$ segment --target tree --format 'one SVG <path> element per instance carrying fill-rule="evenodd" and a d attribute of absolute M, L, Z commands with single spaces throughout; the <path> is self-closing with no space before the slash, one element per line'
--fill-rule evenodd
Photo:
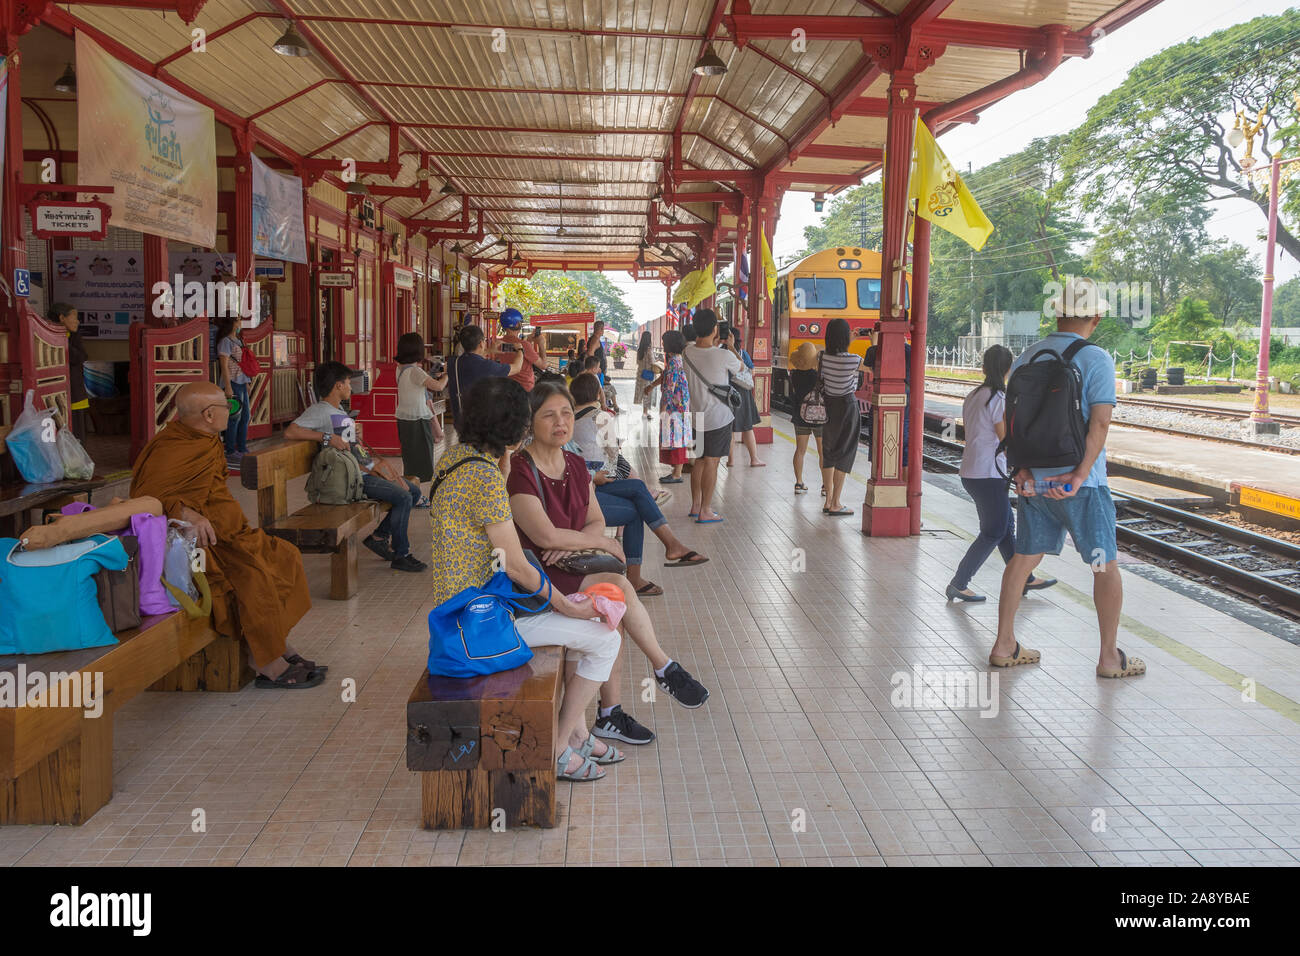
<path fill-rule="evenodd" d="M 1151 286 L 1153 314 L 1161 314 L 1170 309 L 1199 277 L 1197 265 L 1201 250 L 1210 243 L 1204 226 L 1211 214 L 1203 205 L 1171 192 L 1147 195 L 1142 203 L 1131 203 L 1124 197 L 1104 207 L 1089 262 L 1090 273 L 1100 281 Z"/>
<path fill-rule="evenodd" d="M 1126 201 L 1133 210 L 1160 196 L 1175 196 L 1194 204 L 1233 198 L 1250 202 L 1266 217 L 1269 201 L 1264 191 L 1243 177 L 1237 154 L 1226 139 L 1239 109 L 1253 120 L 1261 109 L 1270 111 L 1263 134 L 1255 139 L 1255 156 L 1267 163 L 1284 140 L 1279 130 L 1291 121 L 1286 112 L 1300 88 L 1300 8 L 1276 16 L 1262 17 L 1166 49 L 1137 64 L 1120 86 L 1093 105 L 1084 124 L 1072 134 L 1065 170 L 1086 211 L 1094 213 Z M 1277 243 L 1293 257 L 1300 260 L 1300 235 L 1280 221 Z M 1294 216 L 1299 200 L 1287 204 Z"/>
<path fill-rule="evenodd" d="M 606 326 L 621 333 L 629 333 L 634 331 L 633 312 L 625 300 L 625 293 L 601 272 L 585 271 L 565 274 L 586 291 L 587 297 L 591 304 L 591 310 L 595 311 L 597 318 L 603 320 Z"/>
<path fill-rule="evenodd" d="M 1239 321 L 1259 320 L 1262 289 L 1260 283 L 1260 268 L 1253 254 L 1239 243 L 1222 243 L 1201 256 L 1196 264 L 1200 276 L 1195 285 L 1196 296 L 1205 300 L 1222 325 L 1230 326 Z"/>
<path fill-rule="evenodd" d="M 586 289 L 576 279 L 577 274 L 543 270 L 528 279 L 511 278 L 503 281 L 501 288 L 504 306 L 517 308 L 526 316 L 542 314 L 596 311 Z"/>
<path fill-rule="evenodd" d="M 1300 276 L 1275 286 L 1274 291 L 1272 326 L 1279 328 L 1300 327 Z"/>

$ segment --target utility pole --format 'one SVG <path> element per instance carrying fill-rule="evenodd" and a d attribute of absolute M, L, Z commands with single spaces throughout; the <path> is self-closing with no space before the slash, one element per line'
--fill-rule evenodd
<path fill-rule="evenodd" d="M 858 221 L 860 233 L 860 247 L 866 247 L 867 229 L 867 213 L 865 188 L 860 195 L 860 207 L 858 217 Z"/>

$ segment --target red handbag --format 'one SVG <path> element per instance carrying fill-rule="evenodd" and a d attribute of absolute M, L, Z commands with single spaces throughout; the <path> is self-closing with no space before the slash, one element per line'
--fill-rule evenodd
<path fill-rule="evenodd" d="M 260 365 L 256 356 L 250 347 L 241 343 L 241 353 L 240 358 L 237 364 L 244 375 L 251 379 L 255 378 L 261 371 Z"/>

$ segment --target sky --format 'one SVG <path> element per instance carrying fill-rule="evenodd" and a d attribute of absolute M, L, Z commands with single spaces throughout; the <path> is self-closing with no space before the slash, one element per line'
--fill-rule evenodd
<path fill-rule="evenodd" d="M 1167 0 L 1095 44 L 1092 58 L 1070 58 L 1040 84 L 1019 92 L 982 112 L 978 124 L 958 126 L 939 137 L 939 144 L 955 166 L 980 168 L 1022 149 L 1034 139 L 1065 132 L 1081 125 L 1089 109 L 1104 95 L 1121 84 L 1131 67 L 1159 50 L 1264 15 L 1277 15 L 1296 5 L 1296 0 Z M 1262 268 L 1266 221 L 1254 206 L 1244 201 L 1231 200 L 1214 204 L 1217 210 L 1208 227 L 1212 236 L 1238 242 L 1257 253 Z M 804 249 L 803 228 L 822 222 L 832 203 L 828 201 L 822 214 L 814 212 L 811 193 L 786 192 L 772 249 L 778 262 Z M 664 288 L 659 282 L 635 282 L 625 271 L 608 277 L 625 292 L 637 322 L 653 319 L 664 310 Z M 1300 265 L 1279 251 L 1276 274 L 1279 283 L 1300 274 Z"/>

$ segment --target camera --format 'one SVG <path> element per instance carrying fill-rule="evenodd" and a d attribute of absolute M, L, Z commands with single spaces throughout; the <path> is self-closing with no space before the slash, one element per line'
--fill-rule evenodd
<path fill-rule="evenodd" d="M 508 352 L 512 353 L 517 350 L 514 344 L 507 342 L 502 342 L 499 347 L 500 352 Z"/>
<path fill-rule="evenodd" d="M 431 372 L 434 377 L 438 377 L 442 375 L 446 368 L 446 361 L 444 357 L 439 355 L 431 357 L 430 364 Z"/>

